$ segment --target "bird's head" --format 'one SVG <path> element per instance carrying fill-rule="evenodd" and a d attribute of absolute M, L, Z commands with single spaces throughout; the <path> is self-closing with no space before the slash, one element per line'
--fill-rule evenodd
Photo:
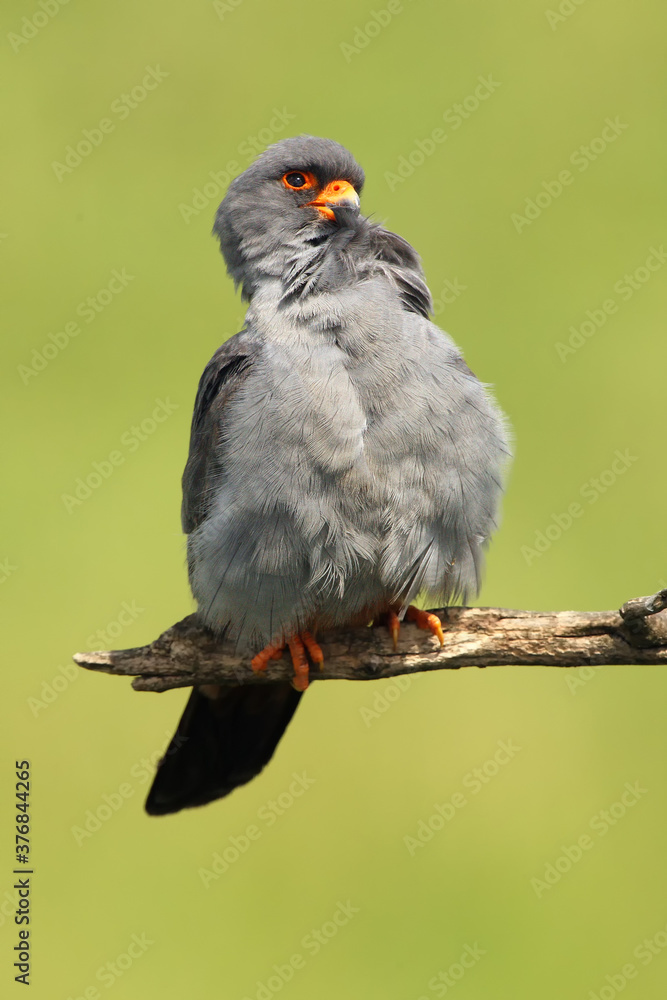
<path fill-rule="evenodd" d="M 335 237 L 343 230 L 356 227 L 359 220 L 359 197 L 364 181 L 364 172 L 346 149 L 332 140 L 307 136 L 300 136 L 281 141 L 267 148 L 231 185 L 217 212 L 214 228 L 230 274 L 237 284 L 242 284 L 245 297 L 250 297 L 261 277 L 279 277 L 300 254 Z"/>

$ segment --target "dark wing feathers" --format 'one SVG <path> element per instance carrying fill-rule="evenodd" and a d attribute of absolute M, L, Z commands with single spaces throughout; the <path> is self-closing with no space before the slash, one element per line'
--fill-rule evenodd
<path fill-rule="evenodd" d="M 201 805 L 225 796 L 257 775 L 271 758 L 301 698 L 288 682 L 260 687 L 221 688 L 216 697 L 194 688 L 176 733 L 158 769 L 146 802 L 147 813 L 154 815 L 172 813 L 184 808 Z M 220 438 L 224 432 L 225 406 L 247 376 L 259 347 L 258 340 L 245 330 L 226 342 L 215 354 L 206 367 L 199 384 L 192 421 L 189 455 L 183 477 L 182 521 L 185 533 L 193 531 L 206 516 L 219 479 L 223 472 Z"/>
<path fill-rule="evenodd" d="M 384 264 L 386 272 L 397 286 L 400 298 L 405 308 L 428 319 L 432 309 L 431 295 L 424 279 L 419 256 L 412 246 L 400 236 L 381 227 L 377 226 L 372 229 L 371 234 L 372 245 L 377 260 Z"/>
<path fill-rule="evenodd" d="M 182 527 L 186 534 L 192 532 L 207 516 L 214 490 L 222 471 L 220 452 L 218 445 L 224 419 L 224 408 L 229 399 L 246 377 L 257 349 L 257 342 L 245 330 L 230 339 L 217 350 L 206 367 L 200 380 L 193 413 L 188 460 L 183 475 Z"/>

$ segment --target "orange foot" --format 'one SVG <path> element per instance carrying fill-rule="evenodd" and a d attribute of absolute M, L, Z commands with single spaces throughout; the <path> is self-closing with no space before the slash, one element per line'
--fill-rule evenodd
<path fill-rule="evenodd" d="M 436 615 L 419 609 L 412 605 L 406 609 L 405 619 L 409 621 L 414 621 L 419 628 L 429 631 L 439 640 L 441 648 L 444 644 L 444 637 L 441 620 Z"/>
<path fill-rule="evenodd" d="M 410 604 L 405 613 L 405 619 L 416 623 L 419 628 L 429 631 L 438 638 L 440 645 L 444 646 L 444 636 L 440 619 L 434 614 L 420 610 Z M 392 638 L 394 649 L 397 652 L 400 627 L 400 620 L 395 610 L 391 609 L 384 614 L 382 619 Z"/>
<path fill-rule="evenodd" d="M 291 637 L 286 643 L 289 647 L 294 669 L 293 687 L 298 691 L 305 691 L 309 684 L 309 671 L 308 656 L 321 670 L 324 660 L 323 651 L 309 632 L 302 632 Z M 266 669 L 269 659 L 281 659 L 285 643 L 266 646 L 251 661 L 252 669 L 257 672 Z"/>

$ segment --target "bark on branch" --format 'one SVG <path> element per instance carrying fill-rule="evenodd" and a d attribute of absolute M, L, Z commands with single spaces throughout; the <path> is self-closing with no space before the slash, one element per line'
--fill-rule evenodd
<path fill-rule="evenodd" d="M 615 664 L 638 665 L 667 663 L 667 588 L 654 595 L 628 601 L 619 611 L 587 612 L 564 611 L 551 613 L 491 608 L 458 608 L 434 609 L 444 622 L 445 644 L 441 649 L 436 639 L 409 623 L 403 623 L 396 653 L 386 629 L 378 627 L 331 630 L 317 635 L 325 657 L 323 671 L 311 670 L 311 679 L 373 680 L 425 671 L 465 667 L 518 666 L 578 667 Z M 87 669 L 132 677 L 135 690 L 157 691 L 202 684 L 260 684 L 289 679 L 293 672 L 288 654 L 279 661 L 269 661 L 268 669 L 259 675 L 253 672 L 248 658 L 237 655 L 230 644 L 221 642 L 191 614 L 171 627 L 150 645 L 126 650 L 79 653 L 74 656 L 75 663 Z"/>

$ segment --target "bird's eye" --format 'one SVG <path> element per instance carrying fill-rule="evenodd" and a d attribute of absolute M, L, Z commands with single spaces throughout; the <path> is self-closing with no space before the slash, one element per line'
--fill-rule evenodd
<path fill-rule="evenodd" d="M 296 171 L 290 171 L 284 175 L 282 179 L 283 183 L 287 188 L 297 190 L 304 189 L 308 189 L 316 186 L 316 182 L 314 177 L 310 172 Z"/>

